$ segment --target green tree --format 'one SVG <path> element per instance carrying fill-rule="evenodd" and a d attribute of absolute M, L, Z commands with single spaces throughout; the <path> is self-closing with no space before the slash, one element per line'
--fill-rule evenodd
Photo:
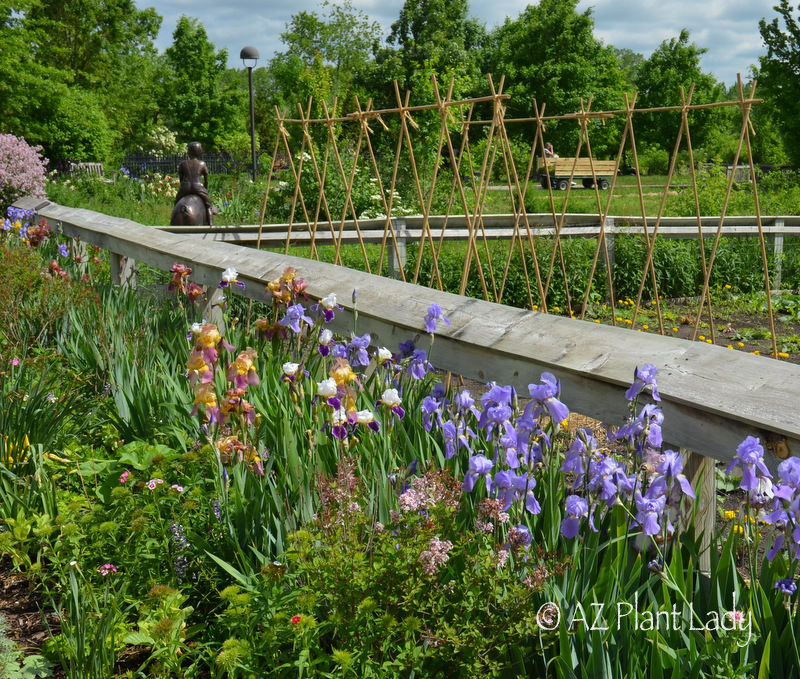
<path fill-rule="evenodd" d="M 387 49 L 375 55 L 381 67 L 376 74 L 387 81 L 397 79 L 401 92 L 410 90 L 426 103 L 433 101 L 432 91 L 430 83 L 431 75 L 436 75 L 441 85 L 446 88 L 452 78 L 455 83 L 453 97 L 457 99 L 472 92 L 480 75 L 480 60 L 486 33 L 484 25 L 479 21 L 469 16 L 468 0 L 406 0 L 398 19 L 392 24 L 390 34 L 387 39 Z M 389 93 L 389 99 L 395 104 L 394 90 Z"/>
<path fill-rule="evenodd" d="M 319 61 L 330 70 L 331 95 L 346 99 L 350 98 L 354 81 L 362 77 L 365 70 L 370 67 L 372 47 L 380 40 L 381 30 L 379 23 L 370 20 L 367 15 L 353 7 L 351 0 L 336 5 L 326 0 L 320 5 L 328 11 L 322 18 L 315 12 L 302 11 L 293 16 L 285 32 L 280 35 L 288 50 L 277 58 L 286 62 L 297 56 L 309 70 L 313 70 Z"/>
<path fill-rule="evenodd" d="M 635 84 L 638 70 L 644 59 L 643 55 L 626 48 L 613 48 L 619 62 L 619 66 L 623 73 L 626 89 L 632 90 L 635 89 Z"/>
<path fill-rule="evenodd" d="M 786 152 L 794 164 L 800 164 L 800 118 L 797 114 L 797 100 L 800 89 L 800 28 L 793 14 L 793 10 L 788 0 L 779 0 L 779 4 L 774 7 L 779 16 L 775 18 L 769 23 L 763 18 L 759 23 L 759 29 L 763 40 L 767 48 L 767 55 L 760 57 L 759 92 L 765 96 L 765 107 L 774 121 L 780 132 Z M 780 162 L 773 157 L 772 162 Z"/>
<path fill-rule="evenodd" d="M 625 85 L 615 51 L 594 37 L 594 23 L 591 10 L 577 12 L 578 0 L 542 0 L 538 5 L 530 5 L 514 20 L 508 18 L 490 34 L 490 48 L 486 50 L 486 68 L 497 80 L 503 74 L 506 78 L 505 91 L 512 96 L 511 114 L 515 117 L 526 117 L 533 114 L 533 100 L 546 105 L 545 115 L 563 115 L 580 110 L 581 99 L 586 103 L 593 94 L 592 111 L 620 108 Z M 592 148 L 597 154 L 616 148 L 619 142 L 618 124 L 603 124 L 599 123 L 591 129 Z M 548 138 L 558 148 L 576 148 L 578 129 L 575 124 L 548 125 Z M 529 137 L 536 128 L 530 125 L 525 132 Z"/>
<path fill-rule="evenodd" d="M 687 98 L 692 83 L 695 87 L 691 102 L 694 106 L 724 100 L 724 86 L 716 81 L 712 75 L 703 73 L 700 67 L 700 58 L 707 50 L 690 42 L 690 31 L 683 29 L 678 38 L 663 41 L 657 50 L 638 67 L 636 81 L 638 93 L 636 108 L 654 108 L 681 105 L 681 86 Z M 676 111 L 637 115 L 637 142 L 672 152 L 680 128 L 681 114 Z M 730 113 L 714 108 L 691 111 L 689 122 L 693 148 L 699 150 L 717 135 L 721 126 L 727 130 L 731 122 Z"/>
<path fill-rule="evenodd" d="M 0 127 L 44 146 L 50 160 L 106 160 L 119 155 L 132 137 L 151 126 L 156 116 L 156 102 L 153 93 L 158 90 L 158 61 L 153 42 L 162 20 L 152 8 L 139 10 L 131 0 L 12 0 L 0 8 L 0 96 L 3 115 Z M 88 107 L 85 118 L 66 109 L 79 102 Z"/>
<path fill-rule="evenodd" d="M 168 70 L 166 99 L 163 105 L 170 127 L 176 131 L 181 142 L 199 141 L 206 149 L 226 150 L 221 147 L 221 142 L 235 135 L 248 134 L 248 105 L 247 92 L 238 79 L 229 79 L 223 84 L 223 76 L 226 72 L 227 50 L 216 51 L 214 45 L 209 41 L 204 26 L 196 19 L 182 16 L 178 21 L 173 37 L 173 44 L 164 51 Z"/>

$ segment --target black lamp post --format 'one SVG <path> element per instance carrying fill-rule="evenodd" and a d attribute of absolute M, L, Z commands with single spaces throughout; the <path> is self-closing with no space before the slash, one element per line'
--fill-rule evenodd
<path fill-rule="evenodd" d="M 254 182 L 257 176 L 256 153 L 255 139 L 254 116 L 253 70 L 260 56 L 258 50 L 254 47 L 248 46 L 241 49 L 240 56 L 244 65 L 248 70 L 249 91 L 250 101 L 250 126 L 251 142 L 252 176 Z"/>

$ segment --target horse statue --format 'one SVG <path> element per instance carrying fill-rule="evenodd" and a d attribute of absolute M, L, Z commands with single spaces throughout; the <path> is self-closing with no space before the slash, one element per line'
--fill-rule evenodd
<path fill-rule="evenodd" d="M 208 191 L 209 172 L 207 166 L 200 158 L 203 152 L 202 146 L 197 142 L 188 143 L 188 159 L 181 162 L 178 169 L 178 175 L 180 182 L 170 223 L 173 226 L 213 226 L 213 215 L 219 211 L 212 205 Z"/>
<path fill-rule="evenodd" d="M 171 218 L 170 225 L 175 226 L 208 226 L 209 222 L 206 208 L 202 199 L 199 195 L 193 194 L 188 194 L 179 199 L 175 204 Z"/>

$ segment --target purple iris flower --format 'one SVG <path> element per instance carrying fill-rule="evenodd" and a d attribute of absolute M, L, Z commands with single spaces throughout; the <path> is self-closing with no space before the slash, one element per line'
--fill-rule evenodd
<path fill-rule="evenodd" d="M 512 482 L 517 491 L 519 496 L 523 496 L 526 510 L 533 514 L 539 514 L 541 511 L 541 507 L 533 492 L 536 485 L 536 481 L 533 477 L 526 474 L 521 474 L 515 476 Z"/>
<path fill-rule="evenodd" d="M 313 325 L 313 320 L 305 314 L 305 308 L 299 303 L 292 306 L 288 307 L 285 317 L 279 322 L 280 325 L 287 326 L 295 333 L 301 333 L 301 321 L 304 321 L 310 325 Z"/>
<path fill-rule="evenodd" d="M 567 516 L 563 520 L 561 526 L 561 533 L 565 538 L 570 539 L 576 537 L 579 531 L 580 519 L 588 514 L 588 502 L 582 497 L 573 494 L 568 497 L 565 503 Z"/>
<path fill-rule="evenodd" d="M 661 399 L 657 389 L 657 382 L 656 377 L 658 370 L 656 366 L 652 364 L 646 364 L 640 369 L 636 366 L 634 375 L 635 379 L 633 384 L 626 392 L 625 397 L 629 400 L 633 400 L 641 393 L 645 386 L 650 385 L 652 389 L 652 396 L 654 401 L 660 401 Z"/>
<path fill-rule="evenodd" d="M 346 359 L 348 357 L 348 353 L 347 346 L 343 344 L 335 343 L 331 345 L 330 352 L 333 358 L 342 358 Z"/>
<path fill-rule="evenodd" d="M 507 470 L 502 470 L 495 473 L 492 485 L 493 490 L 497 493 L 497 498 L 501 505 L 502 511 L 507 511 L 512 505 L 518 493 L 514 483 L 517 475 L 513 471 Z"/>
<path fill-rule="evenodd" d="M 545 409 L 553 420 L 559 424 L 569 417 L 569 409 L 557 397 L 561 394 L 560 382 L 549 371 L 541 374 L 542 385 L 528 384 L 531 400 L 525 408 L 525 413 L 537 418 Z"/>
<path fill-rule="evenodd" d="M 433 369 L 427 359 L 427 353 L 423 350 L 415 350 L 412 355 L 412 359 L 408 366 L 407 371 L 410 375 L 416 379 L 423 379 L 428 372 L 432 372 Z"/>
<path fill-rule="evenodd" d="M 424 398 L 420 407 L 422 414 L 423 423 L 426 431 L 430 432 L 433 426 L 432 417 L 434 416 L 441 427 L 442 423 L 441 408 L 441 401 L 430 395 Z"/>
<path fill-rule="evenodd" d="M 784 578 L 776 581 L 774 585 L 774 589 L 778 589 L 785 595 L 789 597 L 793 596 L 797 591 L 797 583 L 791 578 Z"/>
<path fill-rule="evenodd" d="M 609 455 L 601 454 L 592 459 L 589 465 L 589 479 L 587 486 L 592 492 L 597 493 L 598 498 L 606 501 L 609 507 L 613 505 L 618 493 L 617 480 L 621 474 L 624 478 L 624 472 L 619 462 Z"/>
<path fill-rule="evenodd" d="M 778 465 L 778 472 L 782 483 L 773 486 L 773 492 L 775 497 L 786 501 L 791 502 L 800 486 L 800 458 L 794 457 L 789 457 Z"/>
<path fill-rule="evenodd" d="M 637 492 L 635 498 L 636 506 L 639 511 L 636 516 L 636 521 L 641 525 L 644 535 L 654 535 L 660 532 L 661 528 L 659 521 L 663 514 L 666 506 L 666 496 L 662 495 L 655 497 L 648 497 L 648 493 L 644 496 Z"/>
<path fill-rule="evenodd" d="M 371 337 L 369 333 L 365 333 L 362 337 L 354 336 L 348 346 L 348 350 L 355 351 L 355 358 L 354 362 L 356 365 L 367 366 L 370 361 L 367 349 L 369 348 Z"/>
<path fill-rule="evenodd" d="M 696 497 L 686 476 L 682 474 L 682 460 L 680 454 L 671 450 L 664 451 L 664 460 L 657 465 L 657 471 L 668 481 L 677 481 L 683 493 L 692 498 Z"/>
<path fill-rule="evenodd" d="M 436 331 L 437 325 L 437 320 L 441 320 L 446 326 L 450 327 L 450 321 L 442 315 L 443 313 L 441 308 L 436 304 L 432 304 L 428 309 L 427 313 L 424 318 L 427 332 L 432 334 Z"/>
<path fill-rule="evenodd" d="M 496 383 L 492 382 L 487 385 L 489 389 L 481 398 L 481 402 L 484 409 L 480 416 L 478 426 L 482 429 L 486 429 L 489 436 L 494 425 L 510 417 L 512 413 L 511 405 L 516 396 L 515 390 L 510 386 L 499 387 Z"/>
<path fill-rule="evenodd" d="M 63 257 L 67 258 L 69 254 L 68 245 L 65 243 L 63 243 L 59 245 L 58 250 L 59 254 Z"/>
<path fill-rule="evenodd" d="M 471 457 L 469 461 L 469 469 L 465 475 L 463 482 L 462 487 L 465 492 L 472 492 L 476 481 L 479 476 L 485 476 L 487 484 L 487 490 L 491 492 L 491 480 L 488 475 L 489 475 L 493 466 L 493 462 L 480 453 Z"/>
<path fill-rule="evenodd" d="M 462 422 L 456 423 L 450 420 L 442 423 L 442 432 L 445 442 L 445 459 L 451 459 L 461 447 L 466 448 L 471 455 L 472 451 L 469 439 L 477 437 L 474 432 Z"/>
<path fill-rule="evenodd" d="M 454 398 L 453 402 L 456 412 L 464 414 L 468 412 L 477 418 L 479 417 L 479 413 L 477 409 L 474 405 L 475 401 L 468 390 L 464 390 L 457 393 Z"/>
<path fill-rule="evenodd" d="M 404 342 L 400 342 L 398 346 L 400 354 L 399 358 L 401 359 L 406 358 L 410 356 L 414 353 L 415 348 L 415 344 L 413 340 L 409 339 Z"/>
<path fill-rule="evenodd" d="M 737 447 L 737 454 L 726 470 L 726 474 L 730 474 L 733 469 L 739 465 L 742 469 L 742 477 L 740 488 L 746 491 L 754 491 L 759 489 L 759 477 L 773 477 L 763 461 L 764 450 L 760 443 L 760 439 L 749 436 Z"/>

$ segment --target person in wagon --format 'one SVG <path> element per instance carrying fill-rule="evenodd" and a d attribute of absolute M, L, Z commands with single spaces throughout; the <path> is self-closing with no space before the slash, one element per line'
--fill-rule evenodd
<path fill-rule="evenodd" d="M 212 205 L 208 191 L 208 184 L 209 172 L 207 166 L 200 158 L 203 152 L 202 146 L 197 142 L 190 142 L 188 146 L 189 159 L 181 162 L 178 169 L 178 174 L 180 185 L 175 200 L 175 205 L 185 196 L 194 194 L 201 198 L 205 207 L 209 226 L 213 226 L 213 216 Z"/>

